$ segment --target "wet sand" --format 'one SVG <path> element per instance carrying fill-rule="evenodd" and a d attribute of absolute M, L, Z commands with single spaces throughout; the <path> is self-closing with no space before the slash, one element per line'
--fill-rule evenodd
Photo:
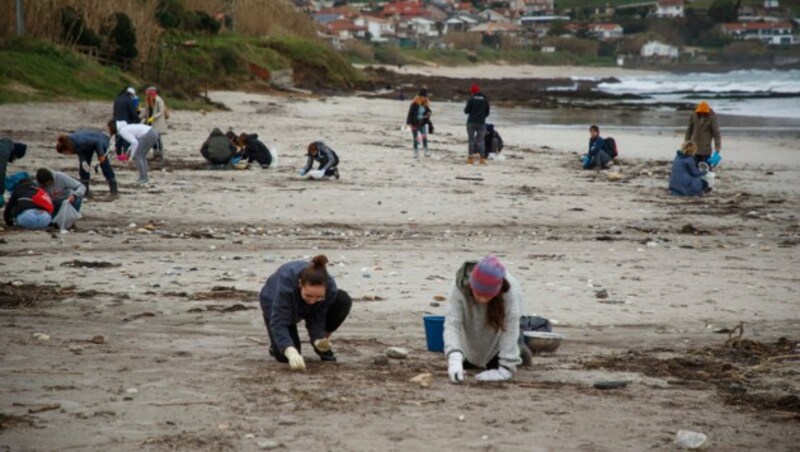
<path fill-rule="evenodd" d="M 153 166 L 150 189 L 134 189 L 135 169 L 117 166 L 123 197 L 104 203 L 105 186 L 92 185 L 100 199 L 87 201 L 77 230 L 68 234 L 0 231 L 2 288 L 0 372 L 2 379 L 0 446 L 13 450 L 260 450 L 258 442 L 269 437 L 291 450 L 672 450 L 676 430 L 703 431 L 715 450 L 793 450 L 800 439 L 796 349 L 729 341 L 725 330 L 745 321 L 744 339 L 764 344 L 800 338 L 798 263 L 800 164 L 793 141 L 739 138 L 727 141 L 718 189 L 707 199 L 676 199 L 666 193 L 666 179 L 677 136 L 651 137 L 613 132 L 625 146 L 620 182 L 608 182 L 606 173 L 577 170 L 577 153 L 586 145 L 584 130 L 543 130 L 517 125 L 505 128 L 506 160 L 483 166 L 466 167 L 464 133 L 455 105 L 434 105 L 442 119 L 432 140 L 433 158 L 412 161 L 410 134 L 401 130 L 406 103 L 358 98 L 285 98 L 235 93 L 212 93 L 232 111 L 216 113 L 175 112 L 166 138 L 167 164 Z M 425 350 L 422 315 L 443 314 L 445 307 L 431 305 L 436 295 L 445 295 L 462 260 L 497 253 L 523 285 L 528 312 L 553 318 L 567 340 L 556 354 L 538 356 L 508 384 L 454 386 L 447 383 L 445 358 Z M 357 299 L 350 318 L 332 340 L 340 362 L 324 366 L 304 347 L 310 372 L 300 376 L 269 359 L 256 294 L 269 274 L 286 260 L 307 258 L 319 253 L 329 255 L 338 284 Z M 76 172 L 76 159 L 55 154 L 52 143 L 58 131 L 103 124 L 109 104 L 77 102 L 0 107 L 2 132 L 30 143 L 29 156 L 9 168 L 32 171 L 40 165 Z M 270 170 L 205 171 L 197 149 L 214 126 L 258 133 L 279 152 L 279 168 Z M 306 143 L 324 139 L 340 154 L 342 180 L 318 182 L 296 179 Z M 385 366 L 372 363 L 389 346 L 408 347 L 412 356 Z M 606 379 L 630 381 L 626 389 L 600 392 L 592 384 Z M 435 375 L 432 387 L 424 390 L 407 380 L 424 371 Z M 595 295 L 604 288 L 610 295 L 605 301 Z"/>

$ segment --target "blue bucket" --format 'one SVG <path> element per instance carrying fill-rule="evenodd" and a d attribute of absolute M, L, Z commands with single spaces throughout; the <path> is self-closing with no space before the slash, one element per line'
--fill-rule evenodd
<path fill-rule="evenodd" d="M 423 316 L 428 351 L 435 352 L 444 352 L 444 328 L 445 316 Z"/>

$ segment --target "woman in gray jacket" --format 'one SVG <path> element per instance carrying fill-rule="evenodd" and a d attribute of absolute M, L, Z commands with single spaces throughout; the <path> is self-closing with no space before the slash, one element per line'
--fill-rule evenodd
<path fill-rule="evenodd" d="M 445 351 L 448 361 L 448 373 L 451 383 L 464 382 L 464 367 L 475 367 L 487 369 L 475 376 L 478 381 L 508 381 L 522 362 L 520 348 L 518 344 L 523 301 L 519 284 L 506 270 L 502 263 L 495 256 L 488 256 L 477 262 L 465 262 L 458 271 L 451 293 L 446 313 L 444 335 Z"/>

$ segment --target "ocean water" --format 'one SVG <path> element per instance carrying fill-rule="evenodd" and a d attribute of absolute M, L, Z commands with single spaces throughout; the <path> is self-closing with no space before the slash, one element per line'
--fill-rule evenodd
<path fill-rule="evenodd" d="M 708 73 L 666 74 L 619 77 L 620 83 L 601 83 L 597 89 L 614 94 L 634 94 L 647 97 L 647 99 L 636 102 L 645 104 L 660 102 L 698 102 L 702 100 L 708 101 L 717 113 L 729 115 L 771 118 L 787 118 L 800 119 L 800 70 L 741 70 L 724 73 Z"/>

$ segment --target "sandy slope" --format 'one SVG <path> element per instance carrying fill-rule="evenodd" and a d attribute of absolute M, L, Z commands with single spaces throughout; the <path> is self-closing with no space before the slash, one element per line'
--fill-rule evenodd
<path fill-rule="evenodd" d="M 710 384 L 675 384 L 674 378 L 586 369 L 586 361 L 631 349 L 663 358 L 727 339 L 712 331 L 746 321 L 746 337 L 770 343 L 782 335 L 800 339 L 798 256 L 800 163 L 788 144 L 773 142 L 754 158 L 746 139 L 725 146 L 731 152 L 718 192 L 706 200 L 676 200 L 665 193 L 670 152 L 637 152 L 621 167 L 626 183 L 608 183 L 603 173 L 577 171 L 573 150 L 584 148 L 585 131 L 549 133 L 518 127 L 506 130 L 507 160 L 479 168 L 463 165 L 463 126 L 455 120 L 439 122 L 431 159 L 412 162 L 409 134 L 399 131 L 406 104 L 350 98 L 288 99 L 232 93 L 213 94 L 233 111 L 209 114 L 176 112 L 167 138 L 167 171 L 153 171 L 151 189 L 136 190 L 133 168 L 119 170 L 124 197 L 115 202 L 88 201 L 79 230 L 67 235 L 3 231 L 0 280 L 76 287 L 62 296 L 44 295 L 30 308 L 0 310 L 1 413 L 22 417 L 0 432 L 0 445 L 11 450 L 139 450 L 143 449 L 258 450 L 257 439 L 273 438 L 292 450 L 672 450 L 672 438 L 679 428 L 705 432 L 717 450 L 792 450 L 800 438 L 792 413 L 728 405 Z M 433 296 L 447 294 L 451 277 L 462 260 L 496 252 L 523 283 L 529 311 L 552 317 L 569 340 L 557 355 L 535 358 L 535 369 L 523 369 L 509 385 L 448 385 L 442 356 L 426 352 L 421 316 L 445 310 L 431 305 Z M 284 261 L 318 253 L 330 256 L 339 285 L 358 298 L 380 297 L 380 301 L 357 301 L 349 320 L 333 339 L 340 363 L 323 367 L 308 353 L 310 373 L 299 376 L 267 359 L 263 325 L 255 296 L 267 275 Z M 76 103 L 0 107 L 2 131 L 31 143 L 30 156 L 13 168 L 32 170 L 41 165 L 75 172 L 76 161 L 56 154 L 51 145 L 58 131 L 103 123 L 106 104 Z M 200 170 L 197 148 L 213 126 L 258 132 L 281 153 L 278 170 L 215 172 Z M 343 161 L 341 181 L 309 182 L 294 178 L 306 143 L 321 138 L 338 151 Z M 751 393 L 797 394 L 797 361 L 789 359 L 764 366 L 747 381 Z M 388 344 L 412 348 L 411 359 L 378 367 L 371 362 Z M 599 392 L 590 387 L 601 378 L 628 379 L 633 384 L 623 391 Z M 118 264 L 108 269 L 79 269 L 60 266 L 73 259 Z M 425 370 L 436 375 L 433 387 L 423 391 L 406 380 Z M 630 135 L 647 149 L 673 149 L 672 136 L 646 148 L 645 137 Z M 602 287 L 623 305 L 599 304 L 594 293 Z M 232 286 L 250 293 L 208 294 L 213 286 Z M 28 408 L 60 402 L 60 409 L 27 415 Z M 455 106 L 441 106 L 435 111 L 456 119 Z M 52 336 L 48 342 L 30 338 L 36 331 Z M 679 233 L 690 222 L 700 235 Z M 104 335 L 105 345 L 86 342 L 95 335 Z"/>

